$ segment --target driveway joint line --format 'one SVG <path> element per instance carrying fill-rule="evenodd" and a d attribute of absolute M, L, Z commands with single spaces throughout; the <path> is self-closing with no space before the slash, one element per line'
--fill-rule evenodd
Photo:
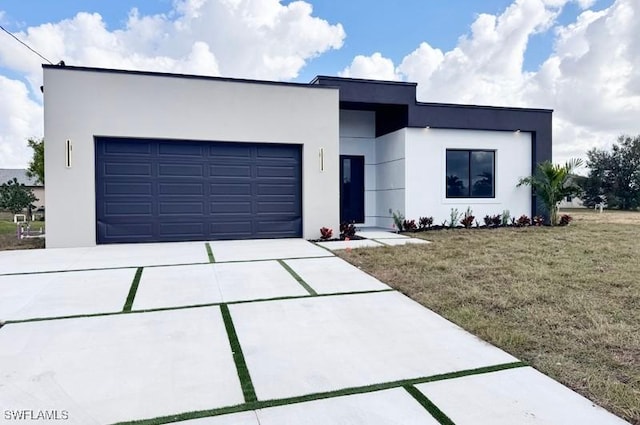
<path fill-rule="evenodd" d="M 242 404 L 206 410 L 194 411 L 147 419 L 121 422 L 113 425 L 158 425 L 198 418 L 212 417 L 221 415 L 294 404 L 338 397 L 369 393 L 427 383 L 459 378 L 473 375 L 486 374 L 511 369 L 530 366 L 523 362 L 514 362 L 484 367 L 417 378 L 394 381 L 357 387 L 352 387 L 336 390 L 278 399 L 256 401 Z"/>
<path fill-rule="evenodd" d="M 307 292 L 311 295 L 315 296 L 319 294 L 301 277 L 287 264 L 286 264 L 284 260 L 278 260 L 278 263 L 287 270 L 287 271 L 300 285 L 304 287 Z"/>
<path fill-rule="evenodd" d="M 131 312 L 134 300 L 136 295 L 143 271 L 143 267 L 139 267 L 136 271 L 133 281 L 122 311 L 123 313 L 127 313 Z"/>
<path fill-rule="evenodd" d="M 233 322 L 229 309 L 227 304 L 221 304 L 220 309 L 232 352 L 233 357 L 244 398 L 246 403 L 256 402 L 257 398 L 253 384 L 250 375 L 242 350 Z"/>
<path fill-rule="evenodd" d="M 455 423 L 441 410 L 425 395 L 421 392 L 413 385 L 409 385 L 402 387 L 424 408 L 428 411 L 431 416 L 435 419 L 442 425 L 455 425 Z"/>
<path fill-rule="evenodd" d="M 62 273 L 86 271 L 100 271 L 111 270 L 132 269 L 140 267 L 148 268 L 159 267 L 173 267 L 178 266 L 201 265 L 210 264 L 209 259 L 204 262 L 176 263 L 162 264 L 156 264 L 140 266 L 132 265 L 127 266 L 109 267 L 86 268 L 80 269 L 54 270 L 50 270 L 30 272 L 26 272 L 6 273 L 0 274 L 0 276 L 11 276 L 30 275 L 43 274 Z M 335 255 L 330 256 L 326 255 L 320 255 L 318 256 L 295 257 L 281 258 L 247 259 L 239 260 L 228 260 L 224 261 L 216 260 L 215 264 L 226 263 L 239 263 L 262 262 L 282 260 L 309 259 L 314 259 L 335 257 Z"/>
<path fill-rule="evenodd" d="M 395 292 L 395 289 L 387 288 L 386 289 L 346 292 L 319 294 L 313 296 L 309 295 L 283 296 L 279 297 L 244 300 L 221 302 L 197 304 L 168 307 L 162 307 L 127 311 L 129 312 L 119 311 L 61 316 L 32 318 L 26 319 L 6 320 L 4 324 L 14 324 L 47 321 L 97 317 L 106 316 L 111 316 L 125 314 L 136 314 L 168 311 L 219 306 L 222 304 L 226 304 L 230 305 L 293 300 L 307 298 L 315 298 L 339 296 L 360 295 L 389 292 Z"/>

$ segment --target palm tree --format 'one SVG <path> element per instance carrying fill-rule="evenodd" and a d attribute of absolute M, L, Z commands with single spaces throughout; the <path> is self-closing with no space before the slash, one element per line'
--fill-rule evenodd
<path fill-rule="evenodd" d="M 518 186 L 526 185 L 531 186 L 535 193 L 545 206 L 549 212 L 551 226 L 557 224 L 558 214 L 558 204 L 564 197 L 574 195 L 580 193 L 580 188 L 571 182 L 570 177 L 574 170 L 582 165 L 582 159 L 571 159 L 563 165 L 553 164 L 550 160 L 539 164 L 533 176 L 520 179 Z"/>

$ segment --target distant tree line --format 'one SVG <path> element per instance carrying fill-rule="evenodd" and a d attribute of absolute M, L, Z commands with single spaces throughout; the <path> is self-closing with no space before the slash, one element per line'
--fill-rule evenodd
<path fill-rule="evenodd" d="M 589 172 L 588 177 L 579 179 L 577 183 L 581 186 L 583 192 L 582 198 L 586 206 L 591 207 L 600 202 L 606 202 L 608 208 L 613 208 L 626 210 L 637 209 L 640 205 L 640 135 L 634 137 L 627 135 L 621 135 L 609 150 L 595 148 L 587 152 L 587 165 Z"/>

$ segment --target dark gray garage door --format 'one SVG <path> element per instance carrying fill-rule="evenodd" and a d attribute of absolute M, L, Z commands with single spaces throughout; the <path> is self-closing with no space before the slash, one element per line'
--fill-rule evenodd
<path fill-rule="evenodd" d="M 302 232 L 301 183 L 301 145 L 181 141 L 110 138 L 96 138 L 96 195 L 97 243 L 109 243 L 299 237 Z"/>

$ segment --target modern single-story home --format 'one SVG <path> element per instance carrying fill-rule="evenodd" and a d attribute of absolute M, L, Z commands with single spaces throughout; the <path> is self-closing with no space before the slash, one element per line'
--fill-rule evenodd
<path fill-rule="evenodd" d="M 431 215 L 437 224 L 449 219 L 452 208 L 464 212 L 469 206 L 477 218 L 509 210 L 512 216 L 536 213 L 536 202 L 529 187 L 516 187 L 519 178 L 530 175 L 536 164 L 552 157 L 551 110 L 459 105 L 417 102 L 415 83 L 377 81 L 319 76 L 308 84 L 273 82 L 120 70 L 44 65 L 45 167 L 47 178 L 47 247 L 72 247 L 111 243 L 295 237 L 318 238 L 321 226 L 332 227 L 337 234 L 340 221 L 354 221 L 358 226 L 393 227 L 392 213 L 399 212 L 410 219 Z"/>
<path fill-rule="evenodd" d="M 33 178 L 27 176 L 27 169 L 17 169 L 14 168 L 10 169 L 0 169 L 0 184 L 6 183 L 16 178 L 19 184 L 24 184 L 29 190 L 30 188 L 37 199 L 33 204 L 36 209 L 44 207 L 45 201 L 44 184 L 40 183 Z"/>

